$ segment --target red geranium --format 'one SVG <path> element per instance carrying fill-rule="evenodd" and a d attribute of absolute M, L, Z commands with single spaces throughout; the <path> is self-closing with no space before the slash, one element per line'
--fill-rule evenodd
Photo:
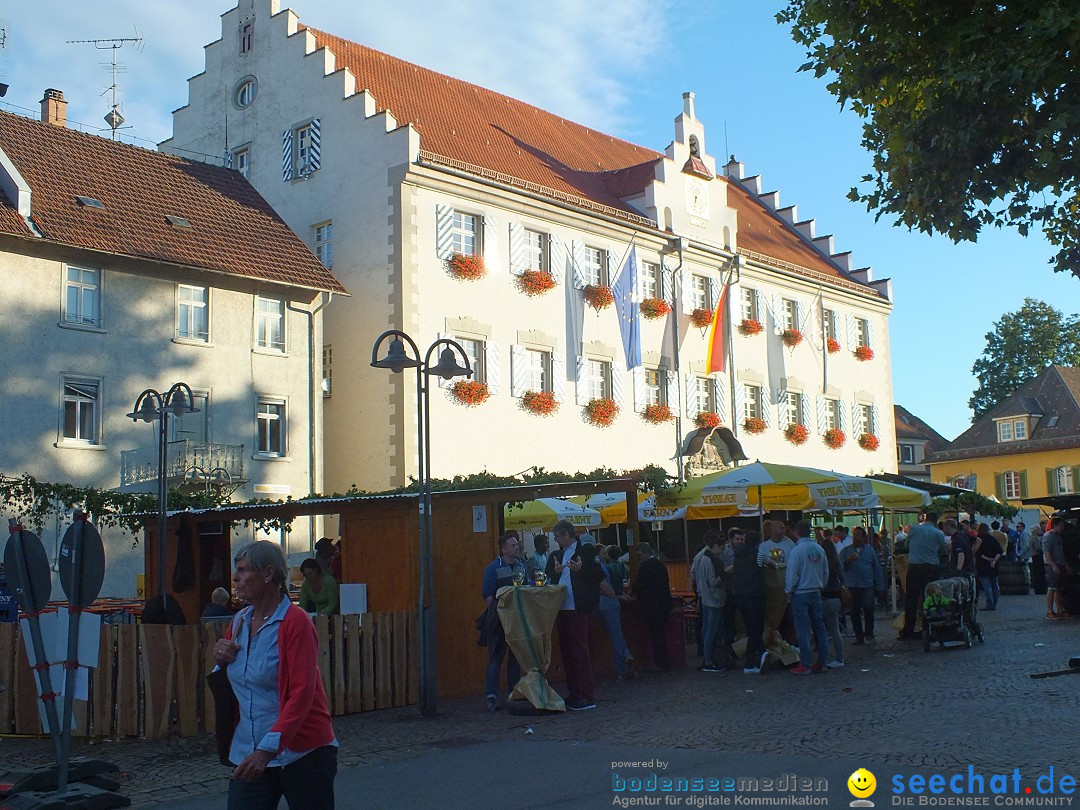
<path fill-rule="evenodd" d="M 690 315 L 691 324 L 696 327 L 702 329 L 706 329 L 711 325 L 713 316 L 713 310 L 702 308 L 695 308 Z"/>
<path fill-rule="evenodd" d="M 720 418 L 717 413 L 709 411 L 700 411 L 694 418 L 695 425 L 698 429 L 717 428 L 720 424 Z"/>
<path fill-rule="evenodd" d="M 841 429 L 833 428 L 826 431 L 823 438 L 825 444 L 832 449 L 838 449 L 843 446 L 846 440 L 846 435 Z"/>
<path fill-rule="evenodd" d="M 453 384 L 450 390 L 451 394 L 459 403 L 472 407 L 484 403 L 489 397 L 490 393 L 487 385 L 478 381 L 472 380 L 459 380 Z"/>
<path fill-rule="evenodd" d="M 868 346 L 858 346 L 854 353 L 857 359 L 861 361 L 868 361 L 873 359 L 875 355 L 872 349 Z"/>
<path fill-rule="evenodd" d="M 809 430 L 805 425 L 797 424 L 789 424 L 785 430 L 785 436 L 788 441 L 795 445 L 801 445 L 805 443 L 809 436 Z"/>
<path fill-rule="evenodd" d="M 554 413 L 558 407 L 558 403 L 555 398 L 553 393 L 549 391 L 526 391 L 521 400 L 521 407 L 525 410 L 536 415 L 540 415 L 545 416 Z"/>
<path fill-rule="evenodd" d="M 672 420 L 674 416 L 669 406 L 665 404 L 648 404 L 642 414 L 642 418 L 646 421 L 657 424 Z"/>
<path fill-rule="evenodd" d="M 880 441 L 878 437 L 870 433 L 864 433 L 859 436 L 858 443 L 864 449 L 868 451 L 874 451 L 878 449 L 880 445 Z"/>
<path fill-rule="evenodd" d="M 477 280 L 485 277 L 486 271 L 482 256 L 454 253 L 447 261 L 448 271 L 451 276 L 459 280 Z"/>
<path fill-rule="evenodd" d="M 619 406 L 610 398 L 595 398 L 590 400 L 584 409 L 586 421 L 590 424 L 601 428 L 610 427 L 619 412 Z"/>
<path fill-rule="evenodd" d="M 614 295 L 610 286 L 602 285 L 587 285 L 583 290 L 583 296 L 587 304 L 597 311 L 604 309 L 610 306 L 614 303 Z"/>
<path fill-rule="evenodd" d="M 794 329 L 786 329 L 782 334 L 782 339 L 785 345 L 791 348 L 795 347 L 801 343 L 803 339 L 801 331 Z"/>
<path fill-rule="evenodd" d="M 747 417 L 743 423 L 743 427 L 748 433 L 755 434 L 759 434 L 765 431 L 767 426 L 763 419 L 755 417 Z"/>
<path fill-rule="evenodd" d="M 666 301 L 660 298 L 650 297 L 642 300 L 639 305 L 639 309 L 643 317 L 650 320 L 661 318 L 669 314 L 672 310 L 671 305 Z"/>
<path fill-rule="evenodd" d="M 516 282 L 520 291 L 530 297 L 542 295 L 556 286 L 556 282 L 550 271 L 527 269 L 518 276 Z"/>
<path fill-rule="evenodd" d="M 836 353 L 840 351 L 840 345 L 838 341 L 834 338 L 827 338 L 827 349 L 829 353 Z"/>
<path fill-rule="evenodd" d="M 737 328 L 740 334 L 747 336 L 757 335 L 762 332 L 764 328 L 761 322 L 755 319 L 743 319 L 740 323 Z"/>

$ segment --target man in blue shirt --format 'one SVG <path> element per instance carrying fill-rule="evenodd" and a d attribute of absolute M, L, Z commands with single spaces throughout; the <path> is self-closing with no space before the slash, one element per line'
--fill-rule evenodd
<path fill-rule="evenodd" d="M 811 530 L 808 520 L 799 520 L 792 528 L 799 539 L 787 557 L 787 565 L 785 573 L 785 589 L 789 597 L 799 644 L 800 664 L 790 670 L 793 674 L 804 675 L 822 671 L 828 655 L 827 638 L 821 592 L 828 578 L 825 551 L 810 536 Z M 818 661 L 812 664 L 812 654 L 810 636 L 812 627 L 817 643 Z"/>
<path fill-rule="evenodd" d="M 905 619 L 903 628 L 898 637 L 901 641 L 922 637 L 913 631 L 918 610 L 922 603 L 925 586 L 939 577 L 941 562 L 948 555 L 950 548 L 946 541 L 944 533 L 936 527 L 937 515 L 928 511 L 920 515 L 919 523 L 911 529 L 908 535 L 908 571 L 905 583 Z"/>

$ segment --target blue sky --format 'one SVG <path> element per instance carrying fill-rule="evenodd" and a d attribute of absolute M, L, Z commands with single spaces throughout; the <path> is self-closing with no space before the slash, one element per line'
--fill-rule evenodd
<path fill-rule="evenodd" d="M 895 306 L 891 320 L 894 398 L 951 440 L 969 425 L 967 402 L 976 384 L 970 370 L 994 321 L 1029 297 L 1040 298 L 1069 313 L 1075 310 L 1080 280 L 1050 271 L 1051 247 L 1039 236 L 1023 238 L 1013 231 L 986 231 L 977 244 L 961 245 L 892 227 L 845 198 L 870 165 L 860 145 L 860 120 L 840 110 L 821 80 L 796 72 L 805 56 L 773 18 L 780 2 L 720 0 L 695 6 L 663 0 L 551 0 L 518 8 L 497 0 L 418 0 L 405 4 L 375 4 L 325 0 L 295 0 L 291 5 L 303 21 L 420 64 L 492 88 L 651 148 L 662 150 L 671 141 L 684 90 L 695 91 L 697 116 L 707 125 L 705 148 L 721 162 L 734 152 L 750 174 L 761 174 L 767 190 L 780 189 L 782 205 L 797 204 L 801 218 L 817 218 L 817 234 L 834 234 L 837 251 L 852 251 L 856 266 L 872 265 L 876 278 L 892 277 Z M 52 0 L 47 4 L 11 3 L 0 12 L 8 36 L 0 57 L 0 80 L 12 85 L 1 105 L 16 112 L 36 111 L 45 87 L 62 88 L 69 101 L 69 119 L 91 129 L 104 126 L 109 52 L 65 40 L 143 35 L 142 50 L 126 46 L 118 52 L 125 69 L 120 78 L 126 139 L 149 147 L 171 135 L 171 111 L 187 102 L 186 78 L 203 70 L 203 46 L 220 35 L 219 16 L 231 6 L 228 2 L 147 3 L 143 0 Z"/>

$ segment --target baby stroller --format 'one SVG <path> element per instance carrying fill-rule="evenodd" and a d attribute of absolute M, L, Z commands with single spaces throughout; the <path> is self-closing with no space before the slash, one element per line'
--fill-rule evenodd
<path fill-rule="evenodd" d="M 923 611 L 923 648 L 928 652 L 935 641 L 943 648 L 946 642 L 963 642 L 966 648 L 972 647 L 972 638 L 976 637 L 980 642 L 984 641 L 981 624 L 976 621 L 977 609 L 974 584 L 972 577 L 959 577 L 937 580 L 927 585 L 926 592 L 928 598 L 936 585 L 941 591 L 938 603 L 930 606 Z"/>

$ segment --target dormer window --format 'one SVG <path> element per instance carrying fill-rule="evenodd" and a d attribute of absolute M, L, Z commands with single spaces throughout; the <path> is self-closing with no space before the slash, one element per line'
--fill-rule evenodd
<path fill-rule="evenodd" d="M 998 436 L 998 442 L 1025 441 L 1028 437 L 1027 422 L 1026 418 L 1017 419 L 1013 418 L 997 420 Z"/>

